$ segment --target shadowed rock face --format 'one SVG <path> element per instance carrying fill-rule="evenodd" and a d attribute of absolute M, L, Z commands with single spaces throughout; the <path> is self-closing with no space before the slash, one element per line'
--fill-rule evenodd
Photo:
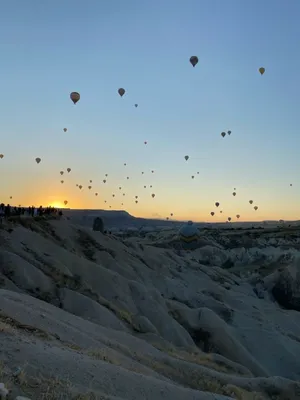
<path fill-rule="evenodd" d="M 93 225 L 93 230 L 96 231 L 100 231 L 102 234 L 104 230 L 104 226 L 102 218 L 98 217 L 97 216 L 94 220 Z"/>
<path fill-rule="evenodd" d="M 300 311 L 300 264 L 293 264 L 286 268 L 279 274 L 278 279 L 275 284 L 272 290 L 272 293 L 276 301 L 282 306 L 287 309 L 298 311 Z"/>

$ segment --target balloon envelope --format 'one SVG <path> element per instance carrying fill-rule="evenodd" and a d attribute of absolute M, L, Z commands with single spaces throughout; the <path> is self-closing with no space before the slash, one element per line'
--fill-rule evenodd
<path fill-rule="evenodd" d="M 184 247 L 189 247 L 187 248 L 193 247 L 193 245 L 197 244 L 199 237 L 200 233 L 197 227 L 193 223 L 192 221 L 189 221 L 181 227 L 178 233 L 180 241 L 181 241 Z"/>
<path fill-rule="evenodd" d="M 198 62 L 198 57 L 196 56 L 191 56 L 190 58 L 190 62 L 194 68 L 197 64 Z"/>
<path fill-rule="evenodd" d="M 80 99 L 80 94 L 77 92 L 72 92 L 70 95 L 70 97 L 74 104 L 76 104 Z"/>

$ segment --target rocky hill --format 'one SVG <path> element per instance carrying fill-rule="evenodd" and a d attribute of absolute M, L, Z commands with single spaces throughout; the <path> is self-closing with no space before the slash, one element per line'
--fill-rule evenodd
<path fill-rule="evenodd" d="M 275 231 L 265 238 L 259 233 L 233 237 L 228 233 L 205 232 L 198 248 L 190 253 L 174 247 L 175 236 L 139 237 L 125 238 L 102 234 L 64 220 L 13 218 L 8 222 L 3 222 L 0 231 L 0 308 L 1 354 L 0 380 L 10 391 L 7 398 L 25 396 L 31 399 L 63 399 L 160 400 L 165 399 L 206 400 L 237 399 L 243 400 L 284 399 L 300 399 L 300 315 L 297 309 L 297 287 L 291 287 L 289 277 L 297 278 L 298 239 L 289 237 L 280 242 Z M 276 294 L 280 288 L 278 282 L 284 282 L 288 285 L 285 295 L 290 297 L 289 307 L 279 303 Z M 275 245 L 266 241 L 275 239 Z"/>

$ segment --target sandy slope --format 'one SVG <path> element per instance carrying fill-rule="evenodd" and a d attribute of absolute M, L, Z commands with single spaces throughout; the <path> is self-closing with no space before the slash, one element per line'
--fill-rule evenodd
<path fill-rule="evenodd" d="M 147 238 L 126 240 L 107 236 L 73 225 L 66 221 L 21 220 L 5 224 L 0 231 L 0 282 L 1 380 L 11 388 L 10 398 L 21 395 L 34 399 L 207 399 L 300 399 L 300 316 L 299 312 L 283 310 L 270 297 L 259 298 L 254 292 L 249 277 L 236 272 L 247 267 L 236 262 L 232 271 L 220 267 L 234 250 L 225 250 L 224 243 L 214 237 L 204 238 L 203 247 L 189 253 L 179 252 L 161 245 L 151 245 Z M 273 271 L 275 262 L 271 261 L 267 267 Z M 212 265 L 207 265 L 209 260 L 215 260 Z"/>

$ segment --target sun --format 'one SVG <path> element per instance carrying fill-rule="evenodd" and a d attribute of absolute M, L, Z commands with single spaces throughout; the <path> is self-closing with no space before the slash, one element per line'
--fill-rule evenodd
<path fill-rule="evenodd" d="M 60 202 L 54 202 L 50 204 L 51 207 L 59 209 L 62 208 L 64 208 L 64 205 Z"/>

